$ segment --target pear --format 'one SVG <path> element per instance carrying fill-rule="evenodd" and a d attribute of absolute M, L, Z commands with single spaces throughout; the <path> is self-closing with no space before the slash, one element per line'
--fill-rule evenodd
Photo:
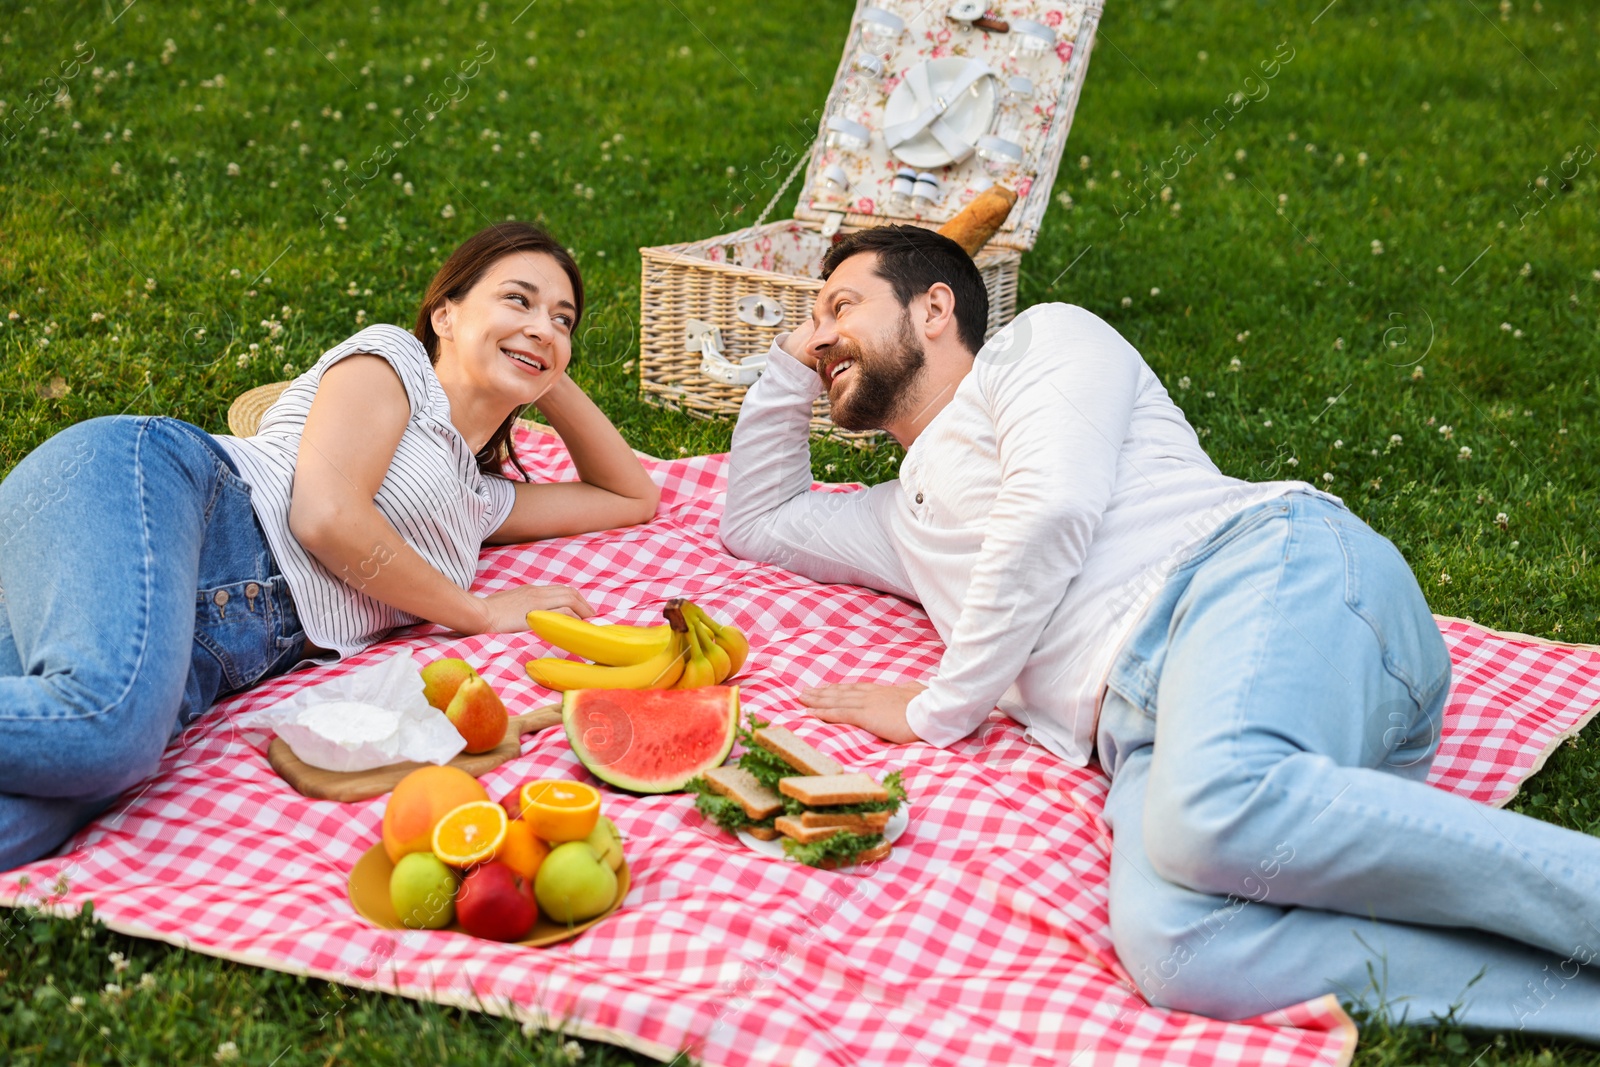
<path fill-rule="evenodd" d="M 447 658 L 434 661 L 421 669 L 421 677 L 424 684 L 424 695 L 430 705 L 442 711 L 448 708 L 460 685 L 469 678 L 478 677 L 475 671 L 465 660 Z"/>
<path fill-rule="evenodd" d="M 459 879 L 455 872 L 430 852 L 417 852 L 403 856 L 391 873 L 389 889 L 392 903 L 397 916 L 405 927 L 416 929 L 440 929 L 454 921 L 456 916 L 455 903 Z"/>
<path fill-rule="evenodd" d="M 489 684 L 474 673 L 460 684 L 445 710 L 446 717 L 467 742 L 466 753 L 480 753 L 495 748 L 504 738 L 508 728 L 508 718 L 505 706 Z"/>

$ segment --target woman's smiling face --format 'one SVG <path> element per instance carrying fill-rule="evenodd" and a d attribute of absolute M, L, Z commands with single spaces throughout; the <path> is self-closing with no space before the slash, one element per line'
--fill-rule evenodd
<path fill-rule="evenodd" d="M 440 339 L 440 363 L 450 359 L 460 377 L 479 390 L 496 394 L 513 404 L 528 404 L 542 396 L 568 368 L 577 313 L 572 283 L 555 258 L 545 253 L 517 252 L 498 259 L 459 302 L 447 301 L 432 313 L 433 326 Z"/>

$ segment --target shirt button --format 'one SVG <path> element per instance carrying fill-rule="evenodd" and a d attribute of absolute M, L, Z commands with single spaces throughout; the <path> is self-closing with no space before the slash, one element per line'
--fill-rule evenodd
<path fill-rule="evenodd" d="M 920 505 L 924 502 L 924 495 L 920 492 L 915 495 L 915 502 Z"/>
<path fill-rule="evenodd" d="M 226 605 L 230 598 L 227 590 L 218 590 L 214 595 L 213 600 L 216 605 L 220 607 Z"/>

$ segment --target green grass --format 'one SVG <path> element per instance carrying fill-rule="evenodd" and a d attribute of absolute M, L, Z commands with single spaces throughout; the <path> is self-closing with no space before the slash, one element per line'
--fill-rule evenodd
<path fill-rule="evenodd" d="M 661 411 L 637 400 L 638 246 L 699 238 L 751 221 L 782 178 L 771 162 L 808 144 L 846 32 L 848 0 L 475 3 L 463 0 L 336 5 L 92 3 L 34 3 L 0 21 L 0 91 L 15 138 L 0 149 L 0 470 L 74 420 L 122 412 L 174 414 L 218 433 L 235 394 L 304 367 L 365 320 L 410 323 L 425 280 L 452 245 L 491 219 L 538 218 L 577 250 L 592 297 L 573 372 L 637 446 L 663 456 L 725 449 L 730 427 Z M 1328 485 L 1407 554 L 1435 610 L 1505 629 L 1579 642 L 1600 642 L 1600 579 L 1587 557 L 1597 506 L 1594 381 L 1600 369 L 1600 160 L 1563 163 L 1576 148 L 1600 143 L 1595 11 L 1581 0 L 1413 0 L 1226 3 L 1111 2 L 1062 169 L 1044 231 L 1023 264 L 1022 303 L 1065 299 L 1091 308 L 1124 332 L 1166 382 L 1224 471 L 1250 479 L 1297 476 Z M 422 1047 L 467 1064 L 520 1049 L 536 1062 L 564 1062 L 542 1038 L 526 1039 L 498 1020 L 249 969 L 55 920 L 15 916 L 0 957 L 0 1051 L 12 1063 L 205 1061 L 227 1040 L 250 1062 L 376 1062 Z M 1554 1042 L 1369 1025 L 1359 1063 L 1600 1063 L 1600 1055 Z M 1591 834 L 1600 830 L 1595 741 L 1565 745 L 1513 806 Z M 818 476 L 874 482 L 893 475 L 897 448 L 861 452 L 829 443 L 814 451 Z M 399 123 L 472 57 L 491 47 L 461 99 L 412 136 Z M 29 115 L 28 98 L 81 43 L 95 55 L 67 85 L 72 104 Z M 103 1000 L 113 950 L 156 977 L 157 989 Z M 336 207 L 327 191 L 396 139 L 403 144 L 349 203 Z M 1127 182 L 1166 168 L 1169 191 L 1134 212 Z M 87 998 L 78 1014 L 40 987 Z"/>

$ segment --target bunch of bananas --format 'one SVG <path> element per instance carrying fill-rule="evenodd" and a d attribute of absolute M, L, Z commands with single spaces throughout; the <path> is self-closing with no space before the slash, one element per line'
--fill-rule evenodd
<path fill-rule="evenodd" d="M 719 623 L 690 600 L 674 599 L 663 608 L 667 624 L 651 627 L 616 625 L 599 626 L 557 612 L 533 611 L 526 616 L 530 630 L 549 643 L 595 662 L 583 663 L 551 656 L 527 662 L 528 675 L 538 684 L 551 690 L 695 688 L 718 684 L 739 673 L 748 655 L 749 643 L 738 627 Z"/>

